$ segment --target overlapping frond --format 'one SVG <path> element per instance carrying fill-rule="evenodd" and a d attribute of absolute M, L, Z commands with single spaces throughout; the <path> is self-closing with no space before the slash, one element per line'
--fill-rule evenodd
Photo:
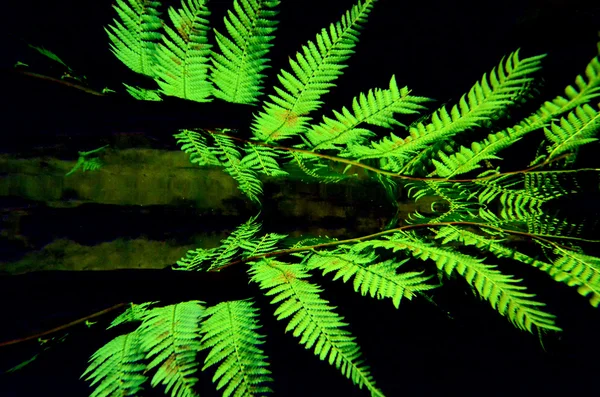
<path fill-rule="evenodd" d="M 437 141 L 445 140 L 458 133 L 477 126 L 487 123 L 493 116 L 497 118 L 506 113 L 508 108 L 512 106 L 533 79 L 531 75 L 539 69 L 543 55 L 520 59 L 518 50 L 501 62 L 497 69 L 493 69 L 488 76 L 484 74 L 483 78 L 472 87 L 449 112 L 444 105 L 432 114 L 429 123 L 420 122 L 409 128 L 409 136 L 401 138 L 393 134 L 377 142 L 373 142 L 371 146 L 362 146 L 358 145 L 350 146 L 344 156 L 362 159 L 394 157 L 409 160 L 423 150 L 428 150 L 431 144 Z M 386 169 L 396 172 L 402 170 L 396 162 L 390 162 Z"/>
<path fill-rule="evenodd" d="M 552 263 L 552 266 L 541 268 L 552 276 L 557 281 L 562 282 L 572 287 L 576 287 L 579 294 L 583 296 L 589 296 L 589 301 L 592 306 L 597 308 L 600 304 L 600 258 L 582 253 L 566 249 L 557 245 L 552 253 L 556 256 Z"/>
<path fill-rule="evenodd" d="M 246 300 L 221 302 L 207 309 L 204 314 L 204 318 L 200 332 L 202 336 L 202 349 L 210 349 L 204 363 L 203 369 L 219 364 L 213 377 L 213 383 L 217 383 L 217 390 L 224 388 L 223 397 L 236 396 L 262 396 L 272 391 L 266 384 L 273 383 L 265 354 L 259 346 L 264 343 L 264 337 L 256 331 L 260 328 L 257 318 L 258 309 L 254 308 L 251 302 Z"/>
<path fill-rule="evenodd" d="M 241 160 L 241 153 L 231 138 L 223 135 L 214 135 L 215 144 L 214 153 L 217 158 L 224 164 L 224 170 L 239 183 L 239 188 L 251 201 L 260 204 L 259 196 L 262 195 L 262 184 L 258 177 L 257 173 L 251 168 L 252 164 L 248 163 L 243 164 Z"/>
<path fill-rule="evenodd" d="M 123 84 L 125 87 L 127 92 L 135 99 L 139 100 L 154 101 L 162 101 L 159 90 L 149 89 L 138 87 L 131 86 L 124 83 Z"/>
<path fill-rule="evenodd" d="M 206 5 L 206 0 L 182 0 L 181 9 L 169 8 L 168 13 L 174 29 L 165 23 L 164 28 L 163 42 L 157 46 L 154 61 L 154 69 L 155 79 L 163 94 L 200 102 L 206 102 L 211 100 L 210 96 L 213 88 L 208 78 L 208 73 L 210 65 L 211 46 L 208 42 L 207 34 L 209 29 L 207 17 L 211 14 Z"/>
<path fill-rule="evenodd" d="M 171 397 L 194 397 L 198 395 L 194 390 L 194 386 L 198 379 L 194 376 L 198 366 L 196 356 L 200 349 L 199 323 L 204 311 L 203 303 L 198 301 L 189 301 L 163 307 L 154 308 L 148 311 L 142 323 L 136 332 L 140 334 L 140 343 L 146 355 L 146 359 L 150 360 L 146 370 L 157 369 L 151 381 L 153 388 L 159 384 L 166 385 L 166 393 L 170 392 Z"/>
<path fill-rule="evenodd" d="M 288 156 L 289 160 L 287 164 L 290 175 L 298 175 L 303 180 L 311 180 L 318 181 L 321 183 L 334 183 L 339 182 L 345 179 L 353 178 L 356 175 L 341 173 L 336 170 L 332 170 L 329 164 L 321 158 L 311 153 L 303 152 L 291 151 Z"/>
<path fill-rule="evenodd" d="M 228 237 L 221 241 L 221 244 L 217 247 L 209 249 L 199 248 L 193 250 L 189 250 L 184 257 L 177 261 L 178 270 L 194 270 L 207 271 L 218 268 L 232 260 L 242 253 L 244 247 L 251 247 L 255 250 L 255 245 L 250 241 L 253 240 L 260 229 L 260 224 L 256 222 L 257 216 L 251 218 L 246 222 L 235 229 Z"/>
<path fill-rule="evenodd" d="M 246 154 L 241 161 L 241 166 L 272 177 L 279 177 L 288 175 L 288 172 L 282 169 L 277 160 L 277 159 L 282 157 L 283 151 L 275 149 L 265 146 L 248 143 L 244 148 Z"/>
<path fill-rule="evenodd" d="M 356 292 L 360 292 L 363 296 L 367 294 L 378 299 L 391 298 L 394 305 L 397 309 L 402 298 L 412 299 L 417 292 L 431 289 L 436 287 L 426 283 L 432 276 L 424 276 L 422 272 L 407 272 L 397 273 L 397 269 L 408 261 L 398 261 L 394 259 L 376 262 L 377 257 L 374 252 L 364 254 L 345 249 L 341 251 L 317 251 L 306 257 L 303 263 L 310 269 L 318 268 L 323 271 L 324 275 L 331 272 L 336 272 L 333 279 L 336 280 L 341 278 L 343 282 L 347 282 L 354 277 L 353 287 Z"/>
<path fill-rule="evenodd" d="M 285 332 L 291 331 L 308 350 L 314 348 L 314 353 L 322 360 L 326 359 L 355 384 L 361 387 L 365 385 L 372 395 L 380 396 L 381 392 L 377 389 L 367 366 L 362 363 L 358 344 L 348 331 L 344 329 L 347 324 L 343 322 L 343 318 L 335 313 L 334 308 L 328 305 L 328 302 L 319 296 L 321 288 L 305 280 L 310 276 L 302 264 L 289 264 L 269 259 L 263 259 L 251 264 L 249 271 L 252 276 L 251 281 L 258 283 L 267 296 L 273 296 L 271 304 L 279 304 L 274 314 L 278 320 L 290 319 Z"/>
<path fill-rule="evenodd" d="M 211 78 L 216 87 L 214 96 L 230 102 L 250 104 L 256 103 L 263 87 L 262 82 L 266 76 L 262 71 L 268 67 L 266 56 L 272 46 L 273 34 L 276 30 L 277 20 L 273 18 L 278 14 L 276 8 L 279 4 L 280 0 L 235 0 L 233 4 L 234 12 L 230 10 L 224 20 L 229 35 L 226 36 L 215 30 L 215 36 L 221 53 L 213 53 L 212 59 L 214 66 Z"/>
<path fill-rule="evenodd" d="M 183 150 L 190 155 L 190 161 L 201 166 L 210 165 L 217 165 L 222 167 L 224 171 L 239 183 L 239 189 L 249 198 L 260 205 L 259 197 L 262 193 L 262 183 L 258 177 L 257 171 L 281 174 L 284 171 L 278 170 L 277 162 L 273 158 L 273 151 L 258 149 L 243 158 L 240 150 L 231 137 L 219 133 L 210 135 L 210 142 L 201 132 L 189 130 L 182 130 L 174 135 Z"/>
<path fill-rule="evenodd" d="M 154 76 L 153 64 L 156 53 L 156 46 L 161 37 L 160 30 L 163 25 L 157 10 L 160 2 L 151 0 L 116 0 L 114 7 L 120 20 L 114 19 L 112 24 L 105 29 L 108 34 L 111 44 L 111 50 L 118 59 L 135 72 L 152 77 Z"/>
<path fill-rule="evenodd" d="M 122 324 L 136 322 L 141 322 L 144 318 L 148 312 L 150 306 L 157 302 L 146 302 L 141 304 L 137 304 L 131 303 L 129 307 L 121 314 L 114 319 L 111 323 L 108 329 L 118 326 Z"/>
<path fill-rule="evenodd" d="M 221 165 L 221 163 L 215 155 L 207 142 L 207 137 L 201 133 L 197 131 L 187 129 L 183 129 L 178 133 L 174 135 L 178 144 L 181 145 L 180 149 L 190 155 L 190 162 L 200 166 Z"/>
<path fill-rule="evenodd" d="M 489 134 L 487 139 L 473 143 L 477 148 L 474 154 L 464 153 L 450 156 L 452 160 L 443 167 L 437 167 L 438 175 L 443 176 L 454 176 L 478 168 L 481 162 L 489 159 L 493 159 L 498 152 L 508 147 L 528 133 L 547 126 L 552 120 L 579 106 L 590 106 L 585 104 L 600 95 L 600 59 L 597 55 L 587 65 L 585 71 L 585 77 L 578 75 L 575 80 L 575 87 L 571 84 L 565 88 L 565 95 L 556 97 L 551 101 L 546 101 L 531 115 L 523 119 L 516 125 L 499 132 Z M 549 156 L 538 156 L 537 161 L 549 160 Z M 590 141 L 580 141 L 581 145 Z M 592 128 L 585 131 L 589 134 Z M 547 130 L 551 135 L 553 130 Z M 582 138 L 581 134 L 576 138 Z M 440 159 L 445 163 L 445 159 Z"/>
<path fill-rule="evenodd" d="M 500 258 L 505 257 L 536 267 L 552 276 L 555 280 L 576 288 L 578 293 L 584 297 L 589 296 L 589 302 L 594 307 L 600 307 L 600 258 L 580 253 L 560 247 L 554 247 L 551 252 L 556 256 L 545 261 L 522 253 L 504 243 L 505 238 L 499 239 L 497 235 L 493 238 L 482 234 L 478 234 L 460 227 L 452 226 L 443 226 L 436 232 L 436 239 L 441 239 L 443 245 L 454 241 L 466 245 L 471 245 L 491 253 Z"/>
<path fill-rule="evenodd" d="M 282 69 L 278 77 L 282 87 L 275 86 L 276 95 L 269 95 L 270 101 L 266 101 L 253 123 L 252 130 L 255 137 L 263 142 L 276 141 L 304 132 L 310 119 L 308 114 L 322 105 L 321 96 L 328 92 L 336 84 L 332 83 L 342 74 L 342 69 L 346 66 L 344 62 L 349 58 L 358 39 L 360 25 L 365 22 L 368 14 L 372 8 L 375 0 L 359 0 L 357 4 L 344 14 L 340 21 L 330 25 L 328 29 L 323 28 L 314 41 L 310 41 L 302 47 L 302 51 L 296 53 L 295 59 L 290 59 L 291 72 Z"/>
<path fill-rule="evenodd" d="M 535 114 L 523 120 L 520 124 L 545 123 L 556 117 L 577 107 L 583 105 L 600 96 L 600 54 L 594 57 L 586 66 L 584 73 L 585 77 L 580 74 L 575 77 L 575 86 L 569 84 L 564 91 L 564 96 L 559 95 L 550 101 L 546 101 L 536 112 Z"/>
<path fill-rule="evenodd" d="M 91 386 L 97 385 L 90 397 L 125 396 L 136 396 L 143 390 L 142 386 L 147 379 L 145 374 L 146 366 L 144 362 L 145 353 L 141 345 L 141 336 L 135 331 L 128 334 L 118 336 L 96 351 L 90 359 L 90 364 L 82 375 L 87 380 L 92 380 Z"/>
<path fill-rule="evenodd" d="M 439 270 L 447 274 L 458 273 L 477 291 L 482 298 L 488 300 L 492 307 L 502 315 L 507 317 L 514 325 L 521 329 L 533 332 L 532 326 L 542 329 L 559 331 L 560 329 L 554 323 L 554 316 L 539 309 L 544 304 L 531 299 L 535 295 L 523 292 L 526 288 L 517 284 L 520 281 L 497 270 L 495 266 L 485 264 L 482 260 L 456 251 L 452 249 L 427 243 L 412 235 L 403 232 L 399 232 L 382 240 L 372 240 L 356 244 L 355 249 L 362 249 L 366 247 L 383 248 L 395 251 L 407 251 L 413 256 L 422 260 L 430 259 L 434 261 Z"/>
<path fill-rule="evenodd" d="M 340 112 L 334 111 L 335 119 L 323 116 L 324 121 L 317 125 L 314 125 L 304 134 L 311 144 L 311 150 L 317 150 L 334 149 L 338 145 L 360 144 L 365 139 L 374 135 L 370 130 L 363 128 L 358 128 L 358 124 L 365 123 L 390 128 L 395 125 L 403 125 L 393 117 L 397 114 L 412 114 L 417 113 L 425 107 L 421 104 L 429 99 L 410 95 L 407 87 L 398 88 L 394 75 L 389 84 L 389 89 L 379 89 L 371 90 L 366 94 L 362 93 L 352 101 L 352 112 L 344 106 Z"/>
<path fill-rule="evenodd" d="M 600 135 L 600 112 L 587 104 L 585 104 L 577 107 L 565 117 L 561 118 L 560 122 L 552 124 L 550 128 L 545 128 L 545 135 L 551 143 L 547 148 L 548 154 L 547 160 L 550 160 L 561 155 L 566 152 L 573 151 L 583 145 L 598 140 L 595 136 Z"/>

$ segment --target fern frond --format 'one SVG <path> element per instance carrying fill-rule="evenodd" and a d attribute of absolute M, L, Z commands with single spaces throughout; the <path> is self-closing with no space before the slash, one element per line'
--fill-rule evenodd
<path fill-rule="evenodd" d="M 360 144 L 365 139 L 374 135 L 370 130 L 356 127 L 363 122 L 391 129 L 393 125 L 403 125 L 394 118 L 394 114 L 414 114 L 425 108 L 421 103 L 428 101 L 428 98 L 411 96 L 407 87 L 399 88 L 393 75 L 389 84 L 389 89 L 380 89 L 370 90 L 367 94 L 361 93 L 359 97 L 355 97 L 352 102 L 352 112 L 343 106 L 341 113 L 334 110 L 335 120 L 324 116 L 322 123 L 314 126 L 304 134 L 312 145 L 310 150 L 317 150 L 334 149 L 337 145 Z"/>
<path fill-rule="evenodd" d="M 587 65 L 585 71 L 586 79 L 579 74 L 575 80 L 576 89 L 570 84 L 565 90 L 565 96 L 558 96 L 551 101 L 547 101 L 533 114 L 525 118 L 515 126 L 488 136 L 488 138 L 476 143 L 483 148 L 471 158 L 466 159 L 449 171 L 445 171 L 448 176 L 455 175 L 477 168 L 477 164 L 486 159 L 492 159 L 495 154 L 512 144 L 528 133 L 547 126 L 549 122 L 576 107 L 583 106 L 588 102 L 600 95 L 600 59 L 597 55 Z M 538 156 L 540 160 L 545 160 L 549 157 Z"/>
<path fill-rule="evenodd" d="M 577 107 L 565 117 L 561 118 L 560 123 L 552 123 L 551 128 L 545 128 L 545 135 L 552 144 L 547 148 L 548 154 L 547 161 L 555 158 L 566 152 L 574 150 L 585 144 L 599 140 L 593 136 L 600 134 L 600 112 L 589 105 L 585 104 Z"/>
<path fill-rule="evenodd" d="M 253 246 L 249 241 L 254 239 L 260 229 L 261 225 L 256 222 L 258 214 L 236 228 L 228 237 L 221 241 L 219 246 L 215 248 L 209 249 L 200 248 L 188 251 L 185 257 L 176 262 L 178 266 L 177 270 L 192 270 L 209 271 L 220 267 L 228 263 L 241 253 L 244 247 Z"/>
<path fill-rule="evenodd" d="M 305 345 L 306 350 L 314 347 L 314 353 L 322 360 L 326 359 L 355 384 L 361 387 L 366 386 L 373 395 L 382 395 L 376 387 L 368 368 L 361 363 L 359 347 L 355 340 L 347 330 L 343 329 L 347 324 L 342 321 L 343 317 L 337 315 L 327 301 L 319 297 L 319 293 L 322 289 L 306 280 L 310 276 L 302 264 L 288 264 L 266 258 L 260 261 L 251 263 L 250 273 L 252 281 L 258 283 L 262 290 L 266 290 L 265 296 L 275 296 L 270 303 L 279 305 L 274 314 L 280 320 L 291 317 L 285 331 L 292 331 L 293 335 L 300 338 L 300 344 Z"/>
<path fill-rule="evenodd" d="M 239 189 L 251 200 L 260 204 L 259 196 L 262 194 L 262 184 L 254 170 L 250 168 L 248 163 L 242 164 L 240 159 L 241 155 L 239 151 L 231 138 L 223 135 L 213 135 L 215 142 L 215 146 L 213 150 L 214 155 L 219 159 L 224 166 L 224 171 L 234 178 L 239 184 Z"/>
<path fill-rule="evenodd" d="M 432 276 L 423 276 L 423 272 L 412 272 L 396 273 L 397 269 L 408 261 L 388 260 L 375 263 L 377 256 L 373 253 L 365 254 L 347 250 L 343 252 L 317 251 L 306 257 L 303 263 L 310 269 L 322 269 L 323 275 L 336 271 L 333 280 L 341 279 L 345 283 L 354 277 L 353 287 L 356 292 L 360 292 L 363 296 L 367 294 L 378 299 L 391 298 L 394 305 L 398 309 L 402 297 L 412 299 L 417 292 L 431 289 L 436 287 L 425 282 Z"/>
<path fill-rule="evenodd" d="M 163 26 L 157 10 L 160 2 L 151 0 L 116 0 L 114 7 L 121 21 L 113 20 L 114 25 L 110 25 L 105 29 L 111 42 L 111 50 L 120 61 L 135 72 L 152 77 L 154 76 L 153 66 L 157 42 L 162 38 L 159 29 Z"/>
<path fill-rule="evenodd" d="M 260 345 L 264 343 L 264 337 L 257 332 L 260 327 L 257 318 L 258 309 L 254 308 L 250 301 L 231 301 L 220 303 L 206 309 L 200 333 L 202 334 L 202 350 L 210 348 L 210 351 L 205 359 L 202 370 L 214 365 L 220 363 L 212 379 L 213 383 L 218 382 L 215 389 L 219 390 L 225 387 L 223 391 L 223 397 L 236 396 L 262 396 L 273 391 L 264 383 L 272 383 L 271 372 L 268 368 L 266 357 Z"/>
<path fill-rule="evenodd" d="M 524 120 L 521 124 L 527 123 L 530 124 L 538 119 L 542 122 L 547 122 L 554 118 L 588 102 L 600 96 L 600 55 L 597 55 L 587 64 L 584 73 L 585 77 L 581 75 L 577 75 L 575 79 L 575 87 L 572 85 L 567 86 L 564 91 L 565 95 L 556 97 L 551 101 L 547 101 L 537 110 L 535 114 Z"/>
<path fill-rule="evenodd" d="M 310 41 L 302 47 L 302 52 L 297 52 L 294 60 L 290 58 L 290 66 L 293 74 L 283 69 L 278 76 L 279 81 L 283 87 L 275 87 L 276 95 L 269 95 L 271 102 L 265 102 L 262 109 L 255 118 L 252 127 L 252 131 L 255 137 L 264 142 L 277 141 L 304 132 L 310 119 L 307 114 L 323 105 L 320 97 L 329 91 L 336 84 L 332 83 L 343 73 L 344 63 L 350 56 L 358 39 L 360 25 L 365 22 L 368 14 L 372 8 L 375 0 L 359 0 L 357 4 L 344 14 L 339 22 L 330 25 L 329 29 L 322 29 L 316 37 L 314 42 Z"/>
<path fill-rule="evenodd" d="M 308 179 L 312 179 L 317 180 L 321 183 L 335 183 L 349 178 L 353 178 L 355 176 L 341 173 L 339 171 L 330 169 L 329 165 L 324 163 L 323 159 L 317 156 L 308 153 L 291 151 L 288 155 L 291 159 L 287 165 L 298 172 L 296 173 L 302 173 L 309 177 Z"/>
<path fill-rule="evenodd" d="M 193 376 L 197 369 L 196 355 L 200 350 L 201 346 L 199 332 L 199 323 L 204 311 L 203 302 L 195 301 L 189 301 L 163 307 L 153 308 L 148 311 L 142 323 L 136 332 L 140 334 L 140 342 L 143 349 L 147 353 L 146 358 L 151 360 L 148 366 L 148 370 L 158 367 L 156 372 L 151 381 L 151 385 L 155 387 L 159 384 L 166 384 L 166 393 L 171 392 L 171 397 L 194 397 L 198 395 L 194 390 L 194 386 L 198 379 Z"/>
<path fill-rule="evenodd" d="M 247 239 L 240 241 L 240 247 L 244 250 L 243 259 L 264 254 L 270 252 L 274 251 L 278 248 L 278 244 L 283 240 L 287 238 L 288 235 L 284 234 L 273 233 L 269 233 L 259 237 L 252 239 Z"/>
<path fill-rule="evenodd" d="M 274 18 L 278 12 L 276 8 L 279 4 L 280 0 L 235 0 L 233 6 L 235 13 L 230 10 L 224 20 L 230 38 L 215 30 L 215 36 L 221 53 L 214 53 L 212 59 L 214 67 L 211 78 L 216 87 L 214 96 L 229 102 L 249 104 L 256 103 L 263 87 L 262 82 L 266 76 L 262 71 L 268 67 L 266 56 L 270 49 L 277 23 Z"/>
<path fill-rule="evenodd" d="M 124 83 L 123 84 L 126 89 L 127 93 L 131 95 L 134 98 L 138 100 L 157 101 L 162 101 L 159 90 L 147 89 L 139 87 L 130 86 Z"/>
<path fill-rule="evenodd" d="M 431 144 L 437 141 L 444 140 L 458 133 L 477 126 L 489 121 L 493 116 L 498 117 L 506 112 L 508 108 L 515 103 L 515 99 L 521 96 L 523 91 L 532 80 L 531 74 L 540 69 L 540 62 L 544 55 L 520 59 L 518 50 L 501 62 L 497 69 L 493 69 L 488 77 L 484 74 L 483 78 L 472 87 L 468 93 L 462 96 L 458 104 L 453 106 L 450 112 L 443 106 L 434 112 L 428 125 L 422 122 L 409 128 L 409 135 L 405 138 L 400 138 L 392 134 L 390 138 L 385 138 L 381 141 L 372 143 L 372 147 L 355 145 L 348 148 L 348 152 L 343 155 L 347 157 L 355 157 L 360 159 L 389 157 L 393 156 L 407 161 L 419 151 L 428 149 Z M 399 172 L 399 169 L 389 169 L 394 172 Z"/>
<path fill-rule="evenodd" d="M 141 339 L 138 331 L 118 336 L 96 351 L 90 359 L 90 364 L 81 377 L 87 376 L 84 380 L 92 380 L 90 387 L 98 384 L 90 396 L 94 397 L 121 396 L 134 396 L 143 390 L 142 384 L 148 379 L 145 375 L 146 366 L 143 361 L 146 354 L 141 345 Z"/>
<path fill-rule="evenodd" d="M 494 239 L 454 226 L 442 226 L 436 234 L 436 239 L 443 239 L 441 244 L 447 244 L 454 241 L 467 245 L 472 245 L 478 248 L 492 253 L 499 258 L 505 257 L 510 258 L 537 268 L 552 276 L 555 280 L 573 287 L 578 287 L 577 292 L 584 297 L 590 295 L 589 302 L 594 307 L 598 307 L 600 303 L 600 258 L 576 252 L 559 247 L 554 247 L 553 252 L 558 257 L 550 262 L 542 261 L 520 252 L 503 244 L 502 240 Z"/>
<path fill-rule="evenodd" d="M 393 251 L 407 251 L 413 256 L 422 260 L 430 259 L 434 261 L 439 270 L 449 275 L 455 272 L 462 276 L 471 286 L 475 288 L 482 298 L 488 300 L 492 307 L 502 315 L 506 317 L 518 328 L 532 332 L 532 326 L 542 329 L 559 331 L 560 329 L 554 323 L 554 316 L 538 309 L 543 303 L 530 300 L 535 295 L 523 292 L 526 288 L 515 284 L 520 281 L 499 271 L 493 266 L 482 263 L 482 260 L 450 249 L 428 244 L 415 237 L 405 233 L 397 233 L 383 240 L 373 240 L 355 244 L 354 249 L 359 250 L 368 247 L 389 249 Z"/>
<path fill-rule="evenodd" d="M 562 282 L 572 287 L 578 287 L 577 292 L 584 297 L 591 295 L 589 301 L 592 306 L 597 308 L 600 304 L 600 258 L 569 250 L 558 246 L 553 250 L 557 257 L 553 262 L 551 267 L 542 268 L 557 281 Z"/>
<path fill-rule="evenodd" d="M 122 324 L 134 322 L 141 322 L 144 318 L 148 312 L 149 306 L 150 306 L 158 302 L 154 301 L 152 302 L 147 302 L 139 304 L 131 303 L 129 307 L 121 314 L 115 318 L 107 328 L 108 329 L 115 327 Z"/>
<path fill-rule="evenodd" d="M 196 131 L 186 129 L 182 129 L 178 134 L 174 134 L 178 144 L 181 144 L 181 150 L 190 155 L 190 162 L 202 166 L 209 166 L 213 165 L 217 166 L 222 164 L 212 151 L 210 146 L 207 143 L 206 137 Z"/>
<path fill-rule="evenodd" d="M 166 35 L 163 36 L 163 42 L 157 45 L 154 63 L 155 79 L 164 94 L 194 101 L 201 102 L 211 101 L 210 95 L 213 89 L 212 84 L 208 79 L 209 61 L 211 53 L 211 46 L 208 42 L 207 34 L 209 29 L 207 17 L 211 14 L 205 4 L 207 0 L 182 0 L 182 8 L 176 11 L 172 6 L 167 10 L 175 30 L 165 24 L 164 28 Z"/>
<path fill-rule="evenodd" d="M 283 152 L 269 147 L 247 143 L 244 148 L 246 155 L 241 159 L 241 167 L 256 171 L 272 177 L 279 177 L 288 175 L 288 173 L 281 168 L 276 159 L 281 156 Z"/>

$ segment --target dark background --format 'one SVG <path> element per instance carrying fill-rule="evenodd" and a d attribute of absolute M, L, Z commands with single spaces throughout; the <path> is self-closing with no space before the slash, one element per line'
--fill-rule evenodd
<path fill-rule="evenodd" d="M 600 329 L 599 313 L 572 289 L 524 269 L 524 280 L 558 318 L 564 333 L 539 336 L 521 332 L 470 293 L 461 280 L 451 281 L 433 296 L 439 308 L 421 299 L 402 303 L 399 312 L 387 301 L 379 302 L 351 293 L 351 286 L 329 283 L 327 278 L 314 278 L 326 288 L 325 296 L 347 318 L 379 385 L 387 396 L 456 394 L 477 396 L 578 394 L 597 390 L 597 336 Z M 333 92 L 326 97 L 325 111 L 349 104 L 353 96 L 374 87 L 386 87 L 393 73 L 400 85 L 409 85 L 414 94 L 435 98 L 442 103 L 456 100 L 508 53 L 521 47 L 523 57 L 548 52 L 544 65 L 542 98 L 549 99 L 561 93 L 597 52 L 600 8 L 578 1 L 550 1 L 460 2 L 378 0 L 363 32 L 355 54 Z M 27 156 L 35 149 L 58 142 L 71 142 L 74 150 L 82 150 L 81 143 L 97 142 L 117 130 L 152 134 L 164 148 L 175 148 L 171 135 L 176 128 L 188 126 L 240 127 L 247 126 L 254 108 L 224 104 L 194 104 L 172 98 L 162 103 L 141 103 L 122 94 L 111 97 L 95 97 L 68 87 L 14 74 L 11 68 L 17 60 L 29 64 L 33 72 L 46 67 L 46 61 L 27 48 L 27 42 L 53 51 L 98 90 L 109 87 L 122 93 L 121 82 L 135 83 L 142 81 L 111 55 L 103 28 L 115 17 L 109 1 L 12 2 L 3 5 L 2 58 L 3 115 L 2 150 Z M 238 270 L 231 270 L 226 285 L 206 282 L 202 275 L 151 271 L 121 272 L 69 275 L 50 273 L 3 278 L 0 294 L 4 307 L 2 341 L 68 322 L 123 301 L 132 301 L 202 299 L 210 303 L 258 294 Z M 20 373 L 1 376 L 0 396 L 87 395 L 91 389 L 79 378 L 90 355 L 116 334 L 101 331 L 113 315 L 108 315 L 94 328 L 74 327 L 65 341 L 52 348 Z M 262 310 L 263 333 L 269 334 L 266 350 L 272 364 L 276 396 L 368 395 L 359 391 L 331 367 L 303 349 L 291 335 L 283 334 L 284 324 L 271 320 L 268 299 L 257 299 Z M 307 1 L 283 1 L 272 60 L 273 72 L 283 66 L 301 45 L 352 5 L 354 1 Z M 1 349 L 2 371 L 40 351 L 34 342 Z M 210 1 L 214 25 L 222 31 L 222 13 L 232 3 L 228 1 Z M 204 395 L 212 395 L 209 377 L 203 376 Z M 58 64 L 47 71 L 61 74 Z M 267 88 L 276 81 L 272 72 Z"/>

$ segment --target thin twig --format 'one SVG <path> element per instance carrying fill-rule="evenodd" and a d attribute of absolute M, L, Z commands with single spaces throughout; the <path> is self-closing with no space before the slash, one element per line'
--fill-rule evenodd
<path fill-rule="evenodd" d="M 59 326 L 49 330 L 25 337 L 11 340 L 4 342 L 0 342 L 0 348 L 3 347 L 16 344 L 38 338 L 60 331 L 71 327 L 84 322 L 93 318 L 101 316 L 111 311 L 115 310 L 124 306 L 128 305 L 130 303 L 120 303 L 118 304 L 98 312 L 92 314 L 83 318 L 78 319 L 69 323 Z"/>

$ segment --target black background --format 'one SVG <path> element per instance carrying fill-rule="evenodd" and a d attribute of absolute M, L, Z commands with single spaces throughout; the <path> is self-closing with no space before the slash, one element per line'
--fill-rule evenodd
<path fill-rule="evenodd" d="M 543 348 L 538 337 L 518 330 L 477 298 L 457 279 L 435 294 L 438 308 L 423 300 L 404 301 L 397 312 L 387 300 L 379 302 L 351 293 L 351 286 L 334 284 L 316 276 L 315 280 L 326 287 L 325 295 L 351 325 L 378 384 L 387 396 L 456 394 L 482 396 L 597 393 L 597 335 L 600 330 L 599 313 L 572 289 L 538 276 L 536 272 L 523 270 L 524 280 L 557 317 L 565 332 L 542 337 Z M 349 65 L 326 101 L 325 110 L 349 105 L 353 96 L 374 87 L 386 87 L 393 73 L 400 85 L 408 85 L 415 95 L 429 96 L 442 102 L 455 101 L 509 52 L 522 48 L 522 57 L 548 52 L 543 71 L 543 98 L 552 98 L 574 80 L 597 51 L 600 9 L 577 1 L 549 1 L 461 2 L 380 0 L 376 4 Z M 124 130 L 153 134 L 173 148 L 170 136 L 176 127 L 193 126 L 244 127 L 255 109 L 227 104 L 198 104 L 172 99 L 162 103 L 140 103 L 124 96 L 96 97 L 59 85 L 20 76 L 10 71 L 16 60 L 28 63 L 32 70 L 46 62 L 26 47 L 26 42 L 52 50 L 77 72 L 85 74 L 91 86 L 99 90 L 106 86 L 121 92 L 120 82 L 136 83 L 140 81 L 110 53 L 104 27 L 115 15 L 108 1 L 35 1 L 3 4 L 2 83 L 4 97 L 2 143 L 5 150 L 27 152 L 29 147 L 71 138 L 77 150 L 77 139 Z M 77 279 L 55 273 L 4 278 L 0 295 L 4 306 L 3 339 L 21 336 L 81 317 L 123 301 L 201 299 L 209 303 L 257 294 L 256 288 L 247 286 L 241 272 L 233 270 L 226 284 L 208 286 L 199 275 L 146 271 L 78 275 Z M 115 335 L 96 327 L 88 330 L 80 326 L 71 330 L 68 339 L 19 373 L 2 377 L 1 396 L 86 395 L 91 389 L 79 377 L 90 354 Z M 283 334 L 284 324 L 271 320 L 268 299 L 257 299 L 262 311 L 263 332 L 269 334 L 266 350 L 272 364 L 276 396 L 368 395 L 296 343 L 292 336 Z M 353 1 L 307 1 L 283 1 L 280 16 L 280 25 L 271 58 L 276 72 L 300 46 L 352 5 Z M 0 350 L 3 370 L 38 351 L 34 342 Z M 222 31 L 222 12 L 231 4 L 227 1 L 210 1 L 215 26 Z M 212 395 L 209 377 L 203 375 L 204 396 Z M 275 81 L 273 73 L 266 87 Z"/>

